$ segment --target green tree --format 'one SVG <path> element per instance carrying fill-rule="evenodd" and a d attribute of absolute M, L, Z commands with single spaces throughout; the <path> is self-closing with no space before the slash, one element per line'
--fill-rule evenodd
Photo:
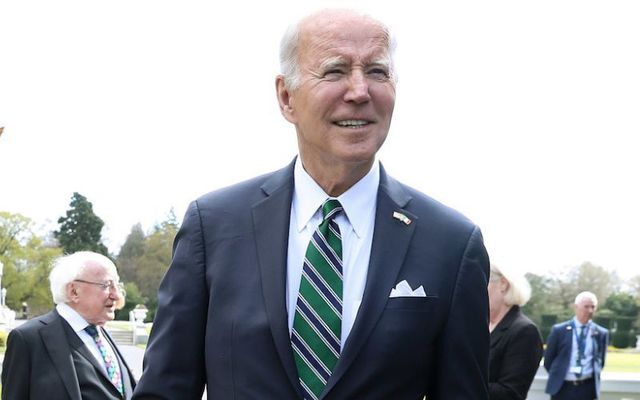
<path fill-rule="evenodd" d="M 139 223 L 133 227 L 121 249 L 116 263 L 125 284 L 134 283 L 135 287 L 131 293 L 127 290 L 126 307 L 120 313 L 128 313 L 127 309 L 132 309 L 137 304 L 145 304 L 149 310 L 148 318 L 153 318 L 157 304 L 157 290 L 162 279 L 171 262 L 173 241 L 178 229 L 178 222 L 172 209 L 168 215 L 166 220 L 154 226 L 150 234 L 146 236 Z"/>
<path fill-rule="evenodd" d="M 612 293 L 618 290 L 620 281 L 615 272 L 610 272 L 599 266 L 595 265 L 590 262 L 584 262 L 578 266 L 554 272 L 552 276 L 552 283 L 549 295 L 549 302 L 548 309 L 554 308 L 559 304 L 561 310 L 556 310 L 563 318 L 573 313 L 572 308 L 576 295 L 583 291 L 592 291 L 601 303 Z"/>
<path fill-rule="evenodd" d="M 604 306 L 607 309 L 613 311 L 614 315 L 618 317 L 637 317 L 640 310 L 633 296 L 627 293 L 622 293 L 618 292 L 610 295 L 606 300 Z"/>
<path fill-rule="evenodd" d="M 24 240 L 32 235 L 32 221 L 28 218 L 20 214 L 14 214 L 4 211 L 0 211 L 0 256 L 13 249 L 20 246 L 20 242 Z"/>
<path fill-rule="evenodd" d="M 172 246 L 178 227 L 175 221 L 169 219 L 154 227 L 153 232 L 145 239 L 145 254 L 139 258 L 136 272 L 137 278 L 137 284 L 140 289 L 141 295 L 149 299 L 147 306 L 149 310 L 149 318 L 153 318 L 157 304 L 157 290 L 171 262 L 172 256 Z"/>
<path fill-rule="evenodd" d="M 529 283 L 531 288 L 531 296 L 526 305 L 522 308 L 524 313 L 536 323 L 540 326 L 542 315 L 548 313 L 550 310 L 550 295 L 553 284 L 553 279 L 548 277 L 531 273 L 527 273 L 525 277 Z"/>
<path fill-rule="evenodd" d="M 628 284 L 631 292 L 634 296 L 636 298 L 636 302 L 640 305 L 640 275 L 636 275 L 629 280 Z"/>
<path fill-rule="evenodd" d="M 576 294 L 582 291 L 590 291 L 594 293 L 600 302 L 606 300 L 610 294 L 616 292 L 619 288 L 620 284 L 620 280 L 615 272 L 605 270 L 603 267 L 595 265 L 587 261 L 572 270 L 571 279 L 575 282 L 576 288 Z"/>
<path fill-rule="evenodd" d="M 564 269 L 553 272 L 551 279 L 552 283 L 550 288 L 549 299 L 549 303 L 547 306 L 547 310 L 553 313 L 560 315 L 561 320 L 568 313 L 578 292 L 576 283 L 575 282 L 574 269 Z"/>
<path fill-rule="evenodd" d="M 140 291 L 137 286 L 134 282 L 126 282 L 125 285 L 126 300 L 125 305 L 122 309 L 116 312 L 116 319 L 121 320 L 129 320 L 129 312 L 134 309 L 137 304 L 148 304 L 148 299 L 141 295 Z"/>
<path fill-rule="evenodd" d="M 70 254 L 80 250 L 93 251 L 108 256 L 108 248 L 102 243 L 101 232 L 104 225 L 104 221 L 94 213 L 92 203 L 88 201 L 86 197 L 74 191 L 70 204 L 70 208 L 66 211 L 66 217 L 61 217 L 57 220 L 60 225 L 60 229 L 54 233 L 65 253 Z"/>
<path fill-rule="evenodd" d="M 49 288 L 48 277 L 53 259 L 62 253 L 61 249 L 45 245 L 43 240 L 32 231 L 32 220 L 19 214 L 12 214 L 5 212 L 0 212 L 0 239 L 1 247 L 0 260 L 4 265 L 2 286 L 8 289 L 6 301 L 8 307 L 15 310 L 20 310 L 23 303 L 28 303 L 31 315 L 41 314 L 51 308 L 53 304 Z"/>
<path fill-rule="evenodd" d="M 144 255 L 146 243 L 145 242 L 146 238 L 140 223 L 134 225 L 121 248 L 118 256 L 116 262 L 121 279 L 126 282 L 136 282 L 137 278 L 136 269 L 139 258 Z"/>

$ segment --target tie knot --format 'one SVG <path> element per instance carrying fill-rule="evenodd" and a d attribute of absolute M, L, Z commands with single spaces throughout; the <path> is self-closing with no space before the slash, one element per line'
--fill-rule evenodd
<path fill-rule="evenodd" d="M 335 217 L 339 213 L 343 210 L 343 209 L 340 203 L 337 199 L 327 199 L 322 206 L 323 220 L 331 219 Z"/>
<path fill-rule="evenodd" d="M 83 329 L 91 336 L 95 338 L 97 336 L 99 336 L 97 329 L 97 327 L 93 325 L 89 325 Z"/>

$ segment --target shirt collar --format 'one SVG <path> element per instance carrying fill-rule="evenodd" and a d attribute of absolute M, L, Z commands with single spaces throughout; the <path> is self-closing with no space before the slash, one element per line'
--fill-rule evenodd
<path fill-rule="evenodd" d="M 368 225 L 372 223 L 370 216 L 371 212 L 375 208 L 380 177 L 379 164 L 376 159 L 368 173 L 344 193 L 337 198 L 340 202 L 347 218 L 357 236 L 362 237 L 365 233 Z M 299 233 L 303 230 L 329 196 L 324 191 L 303 168 L 302 163 L 298 156 L 294 169 L 294 182 L 293 207 L 295 208 L 296 226 Z"/>
<path fill-rule="evenodd" d="M 575 327 L 578 328 L 582 327 L 583 325 L 588 327 L 590 325 L 591 321 L 590 319 L 586 324 L 582 324 L 577 318 L 578 317 L 575 317 L 573 318 Z"/>
<path fill-rule="evenodd" d="M 56 305 L 56 309 L 60 315 L 65 319 L 76 333 L 83 331 L 86 326 L 90 325 L 78 312 L 71 307 L 65 303 L 60 303 Z"/>

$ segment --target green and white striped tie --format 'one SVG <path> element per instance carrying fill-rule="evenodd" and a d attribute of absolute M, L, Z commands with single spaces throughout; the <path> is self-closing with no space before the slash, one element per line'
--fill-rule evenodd
<path fill-rule="evenodd" d="M 305 399 L 310 400 L 318 399 L 324 388 L 340 355 L 343 283 L 342 266 L 342 246 L 340 230 L 334 219 L 343 209 L 339 201 L 335 199 L 327 199 L 322 207 L 323 220 L 313 234 L 305 256 L 291 339 L 296 364 Z"/>

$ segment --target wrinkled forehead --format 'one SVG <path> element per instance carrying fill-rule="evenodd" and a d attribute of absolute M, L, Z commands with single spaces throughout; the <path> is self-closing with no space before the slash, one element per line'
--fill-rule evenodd
<path fill-rule="evenodd" d="M 585 297 L 579 300 L 581 301 L 578 302 L 578 306 L 583 307 L 587 307 L 596 306 L 596 304 L 592 299 L 588 297 Z"/>
<path fill-rule="evenodd" d="M 118 276 L 117 271 L 113 265 L 104 265 L 100 263 L 93 261 L 89 261 L 85 263 L 85 264 L 80 274 L 81 277 L 89 277 L 97 279 L 106 280 L 117 280 Z"/>
<path fill-rule="evenodd" d="M 357 57 L 365 61 L 371 61 L 389 58 L 389 48 L 390 40 L 387 28 L 379 22 L 367 16 L 348 12 L 326 12 L 311 17 L 301 22 L 299 41 L 301 57 L 311 54 L 321 57 L 341 57 L 345 59 Z"/>

